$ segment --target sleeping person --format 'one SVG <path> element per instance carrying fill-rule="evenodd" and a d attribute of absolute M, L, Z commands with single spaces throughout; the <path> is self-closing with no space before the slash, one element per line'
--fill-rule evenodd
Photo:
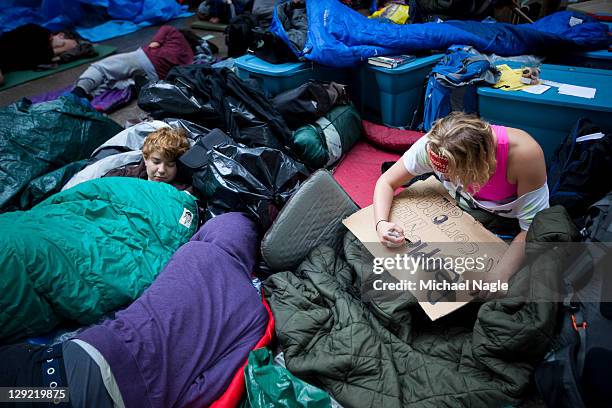
<path fill-rule="evenodd" d="M 0 358 L 3 367 L 0 371 L 0 387 L 68 387 L 70 403 L 74 407 L 167 407 L 208 406 L 226 390 L 233 376 L 246 360 L 249 353 L 263 336 L 268 320 L 268 315 L 257 290 L 252 284 L 251 275 L 255 263 L 259 240 L 256 224 L 241 213 L 226 213 L 210 220 L 184 245 L 179 248 L 150 287 L 136 301 L 110 319 L 86 329 L 70 340 L 52 346 L 35 346 L 28 344 L 18 344 L 0 347 Z M 23 403 L 15 403 L 15 408 L 21 407 Z"/>
<path fill-rule="evenodd" d="M 156 33 L 148 45 L 141 47 L 134 51 L 109 56 L 90 65 L 78 79 L 72 92 L 78 96 L 90 98 L 114 87 L 122 87 L 117 84 L 124 84 L 131 79 L 140 82 L 155 81 L 159 79 L 164 79 L 172 67 L 192 63 L 194 56 L 194 46 L 183 32 L 171 26 L 162 26 Z"/>
<path fill-rule="evenodd" d="M 72 50 L 78 46 L 78 42 L 74 35 L 69 32 L 62 31 L 54 33 L 44 27 L 34 24 L 28 24 L 16 28 L 0 35 L 0 86 L 4 83 L 4 73 L 16 71 L 33 69 L 41 65 L 50 64 L 57 60 L 62 53 Z"/>
<path fill-rule="evenodd" d="M 180 190 L 186 190 L 191 193 L 193 193 L 191 186 L 187 179 L 187 177 L 180 172 L 177 166 L 177 159 L 188 150 L 190 146 L 189 140 L 186 135 L 184 129 L 164 127 L 150 133 L 146 138 L 142 147 L 143 159 L 140 163 L 112 170 L 105 174 L 104 177 L 114 176 L 127 177 L 134 177 L 152 181 L 163 182 L 170 184 Z"/>

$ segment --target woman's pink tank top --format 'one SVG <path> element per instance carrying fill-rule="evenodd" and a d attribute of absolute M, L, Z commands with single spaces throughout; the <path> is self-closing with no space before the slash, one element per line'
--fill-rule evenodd
<path fill-rule="evenodd" d="M 495 171 L 489 180 L 474 196 L 475 199 L 496 202 L 502 202 L 517 195 L 517 184 L 510 184 L 507 180 L 507 172 L 509 145 L 508 135 L 506 127 L 502 126 L 491 125 L 497 139 L 496 156 L 496 166 Z"/>

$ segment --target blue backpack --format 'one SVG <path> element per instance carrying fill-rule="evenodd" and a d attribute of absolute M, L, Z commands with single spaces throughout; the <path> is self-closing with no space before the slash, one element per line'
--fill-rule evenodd
<path fill-rule="evenodd" d="M 429 76 L 424 102 L 423 129 L 428 132 L 436 120 L 446 116 L 453 111 L 462 111 L 468 113 L 477 113 L 477 99 L 476 86 L 482 84 L 495 84 L 500 75 L 498 71 L 489 61 L 487 57 L 470 46 L 454 45 L 449 47 L 444 57 L 433 68 Z"/>

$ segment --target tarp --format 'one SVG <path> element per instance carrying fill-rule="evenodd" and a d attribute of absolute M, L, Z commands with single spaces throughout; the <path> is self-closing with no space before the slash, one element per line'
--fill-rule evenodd
<path fill-rule="evenodd" d="M 56 100 L 33 105 L 29 100 L 25 99 L 0 109 L 0 212 L 25 208 L 19 206 L 21 194 L 31 181 L 75 161 L 87 158 L 96 147 L 123 129 L 111 119 L 93 110 L 91 106 L 73 95 L 67 95 Z M 24 198 L 23 204 L 30 202 L 29 198 Z M 55 180 L 55 176 L 50 177 Z"/>
<path fill-rule="evenodd" d="M 285 41 L 297 56 L 329 66 L 340 67 L 354 66 L 372 56 L 381 55 L 390 55 L 432 50 L 444 50 L 455 44 L 471 45 L 482 53 L 493 53 L 504 56 L 510 56 L 528 54 L 546 54 L 557 50 L 596 49 L 607 48 L 609 43 L 608 30 L 607 26 L 590 17 L 572 12 L 559 12 L 543 18 L 532 24 L 513 25 L 505 23 L 466 21 L 450 21 L 442 23 L 430 23 L 403 25 L 387 24 L 367 18 L 336 0 L 306 0 L 308 23 L 308 32 L 306 41 L 302 49 L 297 49 L 291 42 L 277 15 L 277 6 L 270 30 Z M 570 20 L 573 16 L 572 24 L 581 22 L 570 27 Z"/>
<path fill-rule="evenodd" d="M 187 7 L 179 4 L 174 0 L 8 0 L 8 4 L 4 7 L 0 16 L 0 32 L 4 32 L 28 23 L 34 23 L 39 24 L 51 30 L 74 29 L 84 38 L 91 41 L 101 41 L 133 32 L 150 25 L 159 24 L 174 18 L 189 16 L 193 14 L 186 11 Z"/>

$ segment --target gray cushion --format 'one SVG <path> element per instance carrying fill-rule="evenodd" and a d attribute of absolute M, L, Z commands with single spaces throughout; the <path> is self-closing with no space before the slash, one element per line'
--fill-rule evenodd
<path fill-rule="evenodd" d="M 327 170 L 319 170 L 310 176 L 283 208 L 272 226 L 264 236 L 261 247 L 263 258 L 273 271 L 291 270 L 297 267 L 300 263 L 312 249 L 322 244 L 326 244 L 335 248 L 339 248 L 346 230 L 341 221 L 359 209 L 358 207 Z"/>

